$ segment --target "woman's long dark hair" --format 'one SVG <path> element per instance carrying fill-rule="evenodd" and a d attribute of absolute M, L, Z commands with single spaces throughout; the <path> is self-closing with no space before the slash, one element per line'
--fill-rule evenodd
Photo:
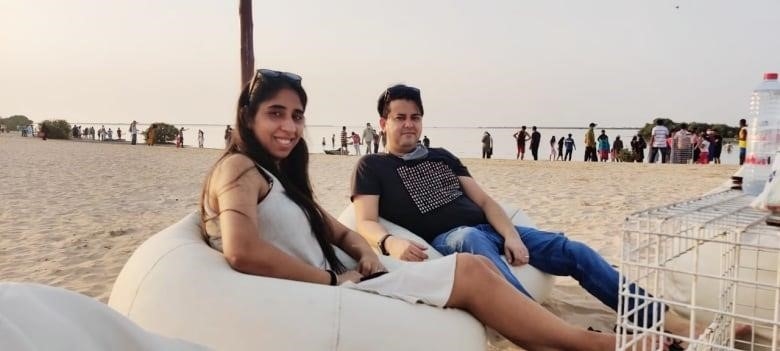
<path fill-rule="evenodd" d="M 284 89 L 289 89 L 297 93 L 305 110 L 307 102 L 307 96 L 302 86 L 298 83 L 287 80 L 283 77 L 271 79 L 265 79 L 254 88 L 250 97 L 250 90 L 251 82 L 246 84 L 241 93 L 238 102 L 236 123 L 226 150 L 208 174 L 202 191 L 201 202 L 201 219 L 203 224 L 219 216 L 218 214 L 210 218 L 206 218 L 205 207 L 211 176 L 219 163 L 228 156 L 234 154 L 243 154 L 274 175 L 281 183 L 285 190 L 285 195 L 300 207 L 308 219 L 312 231 L 326 259 L 333 270 L 340 273 L 346 270 L 343 264 L 338 258 L 328 239 L 333 236 L 332 229 L 327 222 L 325 212 L 314 200 L 308 172 L 309 154 L 305 140 L 301 138 L 288 156 L 277 164 L 255 136 L 252 128 L 260 103 L 273 97 Z"/>

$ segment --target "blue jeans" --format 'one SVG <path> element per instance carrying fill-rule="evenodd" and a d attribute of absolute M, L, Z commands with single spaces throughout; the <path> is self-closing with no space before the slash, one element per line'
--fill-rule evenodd
<path fill-rule="evenodd" d="M 582 287 L 603 303 L 616 311 L 618 307 L 619 274 L 608 262 L 590 247 L 582 243 L 570 240 L 561 233 L 546 232 L 533 228 L 516 226 L 516 228 L 529 252 L 530 258 L 529 264 L 543 272 L 559 276 L 570 276 L 579 282 Z M 504 239 L 491 225 L 483 224 L 472 227 L 461 227 L 455 228 L 434 238 L 432 246 L 443 255 L 448 255 L 461 252 L 482 255 L 491 260 L 510 284 L 526 295 L 530 296 L 508 266 L 501 258 L 504 251 Z M 656 303 L 652 308 L 648 308 L 648 321 L 653 321 L 652 315 L 659 316 L 657 312 L 662 306 Z M 643 296 L 647 293 L 642 289 L 632 283 L 629 287 L 630 292 Z M 632 310 L 638 301 L 631 297 L 624 307 Z M 640 312 L 635 320 L 644 321 L 644 315 Z"/>

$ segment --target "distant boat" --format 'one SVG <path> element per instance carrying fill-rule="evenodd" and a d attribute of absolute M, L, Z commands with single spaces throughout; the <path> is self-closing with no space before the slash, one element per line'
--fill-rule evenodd
<path fill-rule="evenodd" d="M 349 155 L 349 151 L 347 150 L 342 151 L 342 149 L 333 149 L 331 150 L 324 150 L 325 154 L 332 155 Z"/>

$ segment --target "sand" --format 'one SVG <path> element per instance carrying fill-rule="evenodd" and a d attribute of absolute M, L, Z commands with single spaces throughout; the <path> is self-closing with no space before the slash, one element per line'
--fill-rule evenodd
<path fill-rule="evenodd" d="M 134 249 L 150 236 L 197 209 L 203 180 L 207 171 L 221 154 L 219 150 L 86 142 L 22 138 L 15 134 L 0 134 L 0 281 L 36 282 L 67 288 L 106 302 L 115 278 Z M 722 184 L 738 166 L 716 165 L 666 165 L 464 159 L 464 163 L 484 189 L 498 201 L 523 208 L 541 229 L 565 232 L 569 237 L 587 243 L 612 262 L 616 262 L 622 223 L 627 215 L 649 207 L 662 205 L 701 195 Z M 546 307 L 559 316 L 579 326 L 610 330 L 614 324 L 614 313 L 591 297 L 570 278 L 560 278 Z M 357 157 L 312 155 L 310 169 L 318 201 L 336 217 L 348 203 L 350 178 Z M 490 347 L 495 350 L 516 350 L 505 340 Z"/>

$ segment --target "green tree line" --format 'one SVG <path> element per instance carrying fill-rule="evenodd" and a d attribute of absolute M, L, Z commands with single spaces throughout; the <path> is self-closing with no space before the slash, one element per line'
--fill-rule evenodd
<path fill-rule="evenodd" d="M 687 129 L 692 132 L 703 131 L 710 129 L 717 131 L 723 138 L 736 138 L 739 131 L 739 127 L 734 127 L 723 124 L 713 124 L 697 122 L 687 122 Z M 650 123 L 648 123 L 640 129 L 639 133 L 643 138 L 648 139 L 650 138 L 652 129 L 656 124 L 659 119 L 655 119 Z M 663 125 L 667 127 L 671 131 L 678 130 L 683 122 L 676 122 L 670 119 L 661 119 Z"/>

